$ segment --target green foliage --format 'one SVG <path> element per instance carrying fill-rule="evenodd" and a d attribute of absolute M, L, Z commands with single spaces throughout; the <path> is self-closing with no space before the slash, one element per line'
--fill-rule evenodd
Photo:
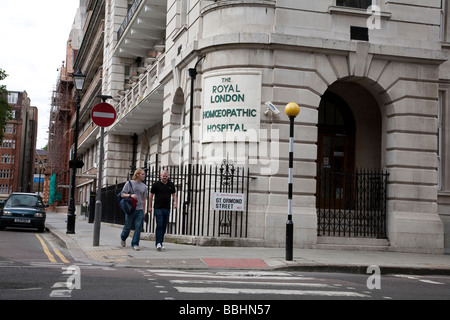
<path fill-rule="evenodd" d="M 3 140 L 4 134 L 4 130 L 8 120 L 10 120 L 12 111 L 11 107 L 8 103 L 8 92 L 5 85 L 0 85 L 0 144 Z M 4 70 L 0 68 L 0 81 L 4 80 L 4 79 L 8 76 Z"/>

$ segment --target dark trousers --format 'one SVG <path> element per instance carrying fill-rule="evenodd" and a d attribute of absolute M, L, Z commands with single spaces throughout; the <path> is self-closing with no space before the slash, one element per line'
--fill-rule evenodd
<path fill-rule="evenodd" d="M 169 222 L 170 209 L 154 209 L 154 213 L 156 222 L 155 240 L 155 246 L 158 244 L 162 244 L 164 241 L 164 236 L 167 228 L 168 220 Z"/>

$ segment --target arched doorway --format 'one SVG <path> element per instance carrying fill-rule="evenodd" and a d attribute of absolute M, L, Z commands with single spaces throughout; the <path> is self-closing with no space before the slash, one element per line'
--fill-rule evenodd
<path fill-rule="evenodd" d="M 318 138 L 318 187 L 322 188 L 316 201 L 318 206 L 331 206 L 341 208 L 348 206 L 348 203 L 344 203 L 344 195 L 352 190 L 345 190 L 351 187 L 346 180 L 348 174 L 354 172 L 355 142 L 355 125 L 352 113 L 346 102 L 336 94 L 327 91 L 323 96 L 319 107 Z"/>
<path fill-rule="evenodd" d="M 319 107 L 318 130 L 316 203 L 318 223 L 318 235 L 353 237 L 386 237 L 386 187 L 387 175 L 381 171 L 382 147 L 382 118 L 379 103 L 368 89 L 356 82 L 342 80 L 331 85 L 322 97 Z"/>

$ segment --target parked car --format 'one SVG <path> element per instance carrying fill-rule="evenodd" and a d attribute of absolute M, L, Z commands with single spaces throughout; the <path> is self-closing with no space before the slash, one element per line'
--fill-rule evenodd
<path fill-rule="evenodd" d="M 44 205 L 42 199 L 38 194 L 30 193 L 25 193 L 15 192 L 10 195 L 5 202 L 1 201 L 0 204 L 0 230 L 10 227 L 19 228 L 37 228 L 39 232 L 43 232 L 45 228 L 46 213 L 45 209 L 49 205 Z"/>

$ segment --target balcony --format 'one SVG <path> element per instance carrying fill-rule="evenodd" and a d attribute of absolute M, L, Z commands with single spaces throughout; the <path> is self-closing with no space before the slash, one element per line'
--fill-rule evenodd
<path fill-rule="evenodd" d="M 165 65 L 165 55 L 162 53 L 157 57 L 146 58 L 152 62 L 146 67 L 139 68 L 140 74 L 135 76 L 135 82 L 131 84 L 128 90 L 119 91 L 119 96 L 114 98 L 117 103 L 115 105 L 117 116 L 116 122 L 109 129 L 110 133 L 121 135 L 129 135 L 142 133 L 145 130 L 162 120 L 163 110 L 163 90 L 159 81 L 158 77 L 164 69 Z"/>
<path fill-rule="evenodd" d="M 165 37 L 167 6 L 167 0 L 135 0 L 117 33 L 117 44 L 115 49 L 114 56 L 125 58 L 145 57 L 149 49 L 160 42 L 164 41 Z"/>
<path fill-rule="evenodd" d="M 160 85 L 158 78 L 165 66 L 164 43 L 165 39 L 167 0 L 135 0 L 117 33 L 117 44 L 112 55 L 120 58 L 136 60 L 138 58 L 145 62 L 144 66 L 136 67 L 127 79 L 123 89 L 118 92 L 119 95 L 114 97 L 117 118 L 115 123 L 108 129 L 110 133 L 121 135 L 130 135 L 140 133 L 161 121 L 163 112 L 163 90 L 159 89 Z"/>
<path fill-rule="evenodd" d="M 215 10 L 217 9 L 229 7 L 244 6 L 248 6 L 250 5 L 254 7 L 259 6 L 270 7 L 274 7 L 276 3 L 276 0 L 208 0 L 201 3 L 201 13 L 204 14 L 209 11 Z"/>

